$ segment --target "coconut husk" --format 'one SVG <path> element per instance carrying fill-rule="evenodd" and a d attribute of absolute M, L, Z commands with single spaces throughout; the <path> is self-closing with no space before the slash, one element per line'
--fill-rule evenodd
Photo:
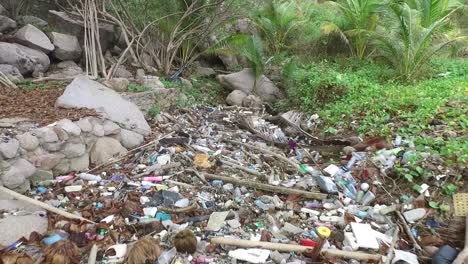
<path fill-rule="evenodd" d="M 61 240 L 51 245 L 46 247 L 44 250 L 45 262 L 43 263 L 50 264 L 78 264 L 80 261 L 80 254 L 79 250 L 77 246 L 74 242 L 67 240 Z"/>
<path fill-rule="evenodd" d="M 138 240 L 129 251 L 127 258 L 127 262 L 125 263 L 132 264 L 137 264 L 154 263 L 159 258 L 161 251 L 159 245 L 159 241 L 151 237 L 148 237 Z"/>
<path fill-rule="evenodd" d="M 195 236 L 191 230 L 186 229 L 181 231 L 174 237 L 174 239 L 173 243 L 179 253 L 187 253 L 192 254 L 196 252 L 197 246 L 197 240 Z"/>

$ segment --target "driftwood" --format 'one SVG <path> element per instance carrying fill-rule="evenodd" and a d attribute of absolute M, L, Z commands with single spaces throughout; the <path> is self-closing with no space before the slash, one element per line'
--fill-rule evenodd
<path fill-rule="evenodd" d="M 48 211 L 71 219 L 76 219 L 90 223 L 95 223 L 92 221 L 87 219 L 70 213 L 60 209 L 54 207 L 40 201 L 36 200 L 15 192 L 6 188 L 7 187 L 0 186 L 0 192 L 11 196 L 17 199 L 44 209 Z"/>
<path fill-rule="evenodd" d="M 95 244 L 93 244 L 92 248 L 91 248 L 88 260 L 88 264 L 94 264 L 96 263 L 96 259 L 98 251 L 98 246 Z"/>
<path fill-rule="evenodd" d="M 263 174 L 257 171 L 241 166 L 229 161 L 225 160 L 220 160 L 222 164 L 245 172 L 255 176 L 263 176 Z"/>
<path fill-rule="evenodd" d="M 413 236 L 411 230 L 401 212 L 397 211 L 396 212 L 396 213 L 398 217 L 402 223 L 405 230 L 405 231 L 414 245 L 414 246 L 417 250 L 422 251 L 422 249 L 421 247 Z"/>
<path fill-rule="evenodd" d="M 392 261 L 394 256 L 394 252 L 395 246 L 398 240 L 398 236 L 400 231 L 398 225 L 396 225 L 395 228 L 395 230 L 392 237 L 392 242 L 390 247 L 388 251 L 387 257 L 385 263 L 386 264 L 390 264 Z"/>
<path fill-rule="evenodd" d="M 243 248 L 259 248 L 272 250 L 276 250 L 280 252 L 294 252 L 301 253 L 312 250 L 314 247 L 309 247 L 298 245 L 287 244 L 256 241 L 235 239 L 222 237 L 215 237 L 211 239 L 211 243 L 216 244 L 237 246 Z M 325 249 L 320 252 L 327 258 L 340 258 L 362 260 L 362 261 L 366 260 L 381 261 L 381 255 L 375 254 L 370 254 L 362 252 L 355 252 L 338 250 L 330 249 Z"/>
<path fill-rule="evenodd" d="M 274 193 L 278 193 L 290 195 L 299 195 L 305 198 L 312 199 L 322 200 L 327 198 L 327 194 L 310 192 L 306 191 L 289 188 L 282 187 L 266 184 L 255 182 L 242 180 L 234 178 L 204 173 L 205 178 L 208 180 L 221 180 L 224 182 L 247 187 L 261 190 Z"/>
<path fill-rule="evenodd" d="M 193 203 L 189 206 L 184 208 L 179 208 L 175 209 L 169 208 L 159 207 L 158 210 L 161 211 L 168 213 L 175 213 L 173 214 L 179 213 L 183 213 L 194 210 L 198 209 L 198 207 L 197 203 Z"/>

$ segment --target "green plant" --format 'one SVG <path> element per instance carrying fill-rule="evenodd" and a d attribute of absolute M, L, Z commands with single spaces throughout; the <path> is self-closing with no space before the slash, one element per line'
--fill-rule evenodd
<path fill-rule="evenodd" d="M 152 105 L 148 111 L 148 115 L 150 118 L 154 118 L 161 113 L 161 108 L 158 102 L 157 101 L 156 99 L 155 101 Z"/>
<path fill-rule="evenodd" d="M 129 90 L 127 91 L 134 92 L 142 92 L 151 90 L 151 88 L 143 85 L 141 85 L 134 83 L 130 83 L 127 88 Z"/>
<path fill-rule="evenodd" d="M 430 27 L 434 23 L 449 14 L 453 10 L 458 8 L 462 5 L 459 1 L 455 0 L 406 0 L 405 2 L 413 9 L 419 11 L 420 22 L 422 27 Z"/>

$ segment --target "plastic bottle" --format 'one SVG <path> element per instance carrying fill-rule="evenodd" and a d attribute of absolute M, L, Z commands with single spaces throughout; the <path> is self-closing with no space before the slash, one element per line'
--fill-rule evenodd
<path fill-rule="evenodd" d="M 376 198 L 374 194 L 370 191 L 366 192 L 362 199 L 362 205 L 368 205 Z"/>
<path fill-rule="evenodd" d="M 260 200 L 255 200 L 255 202 L 254 203 L 263 210 L 265 210 L 265 211 L 270 209 L 270 206 L 264 203 Z"/>
<path fill-rule="evenodd" d="M 160 256 L 158 259 L 159 264 L 170 264 L 173 258 L 176 256 L 177 252 L 176 248 L 174 246 L 172 249 L 168 251 L 164 251 Z"/>
<path fill-rule="evenodd" d="M 143 181 L 154 182 L 160 182 L 166 179 L 168 179 L 171 177 L 169 176 L 154 176 L 150 177 L 145 177 L 144 176 Z"/>
<path fill-rule="evenodd" d="M 370 217 L 375 221 L 379 223 L 386 223 L 388 222 L 386 217 L 382 215 L 375 212 L 374 208 L 369 208 L 367 212 L 369 216 Z"/>
<path fill-rule="evenodd" d="M 356 207 L 348 207 L 347 211 L 351 214 L 356 216 L 360 218 L 364 218 L 368 216 L 367 212 L 363 211 Z"/>
<path fill-rule="evenodd" d="M 78 176 L 81 180 L 82 179 L 88 181 L 94 181 L 98 182 L 102 180 L 102 178 L 100 176 L 86 173 L 82 173 L 78 174 Z"/>

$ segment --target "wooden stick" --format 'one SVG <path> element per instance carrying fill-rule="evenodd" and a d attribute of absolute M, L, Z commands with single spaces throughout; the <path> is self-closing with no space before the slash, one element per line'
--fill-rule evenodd
<path fill-rule="evenodd" d="M 395 230 L 392 237 L 392 243 L 389 249 L 385 263 L 386 264 L 390 264 L 393 259 L 394 255 L 394 252 L 395 246 L 398 240 L 398 235 L 400 230 L 399 229 L 398 225 L 395 225 Z"/>
<path fill-rule="evenodd" d="M 7 187 L 0 186 L 0 192 L 2 192 L 11 196 L 17 199 L 28 203 L 42 208 L 53 213 L 72 219 L 76 219 L 90 223 L 94 223 L 94 222 L 85 218 L 72 214 L 60 209 L 51 206 L 47 204 L 40 201 L 36 200 L 15 192 L 6 188 Z"/>
<path fill-rule="evenodd" d="M 405 230 L 405 231 L 410 238 L 410 239 L 414 245 L 416 249 L 421 251 L 422 249 L 421 247 L 413 236 L 411 230 L 402 214 L 401 213 L 400 211 L 396 211 L 397 216 L 398 216 L 402 223 Z"/>
<path fill-rule="evenodd" d="M 91 248 L 88 260 L 88 264 L 94 264 L 96 263 L 96 259 L 98 250 L 98 246 L 95 244 L 93 244 L 92 248 Z"/>
<path fill-rule="evenodd" d="M 243 146 L 247 148 L 255 150 L 275 157 L 290 165 L 296 169 L 296 170 L 302 174 L 304 174 L 304 172 L 300 169 L 300 165 L 290 160 L 286 157 L 282 155 L 276 153 L 269 150 L 265 149 L 249 144 L 243 143 L 238 141 L 228 140 L 224 140 L 229 143 Z"/>
<path fill-rule="evenodd" d="M 266 184 L 256 182 L 241 180 L 235 178 L 215 175 L 206 173 L 203 174 L 207 180 L 221 180 L 224 182 L 247 187 L 261 190 L 274 193 L 278 193 L 290 195 L 299 195 L 305 198 L 313 199 L 322 200 L 327 198 L 327 194 L 309 192 L 301 190 L 289 188 L 282 187 Z"/>
<path fill-rule="evenodd" d="M 236 164 L 232 162 L 225 160 L 220 160 L 223 164 L 233 168 L 241 170 L 247 173 L 251 174 L 255 176 L 263 176 L 263 174 L 257 171 L 247 168 L 244 167 Z"/>
<path fill-rule="evenodd" d="M 301 253 L 312 250 L 314 247 L 309 247 L 298 245 L 287 244 L 255 241 L 247 240 L 236 239 L 221 237 L 215 237 L 211 239 L 211 243 L 215 244 L 226 245 L 230 245 L 245 248 L 259 248 L 272 250 L 276 250 L 280 252 L 294 252 Z M 370 254 L 362 252 L 358 252 L 346 251 L 330 249 L 326 249 L 321 251 L 323 255 L 330 258 L 334 257 L 338 257 L 347 259 L 366 260 L 373 260 L 378 261 L 381 259 L 381 255 L 375 254 Z"/>
<path fill-rule="evenodd" d="M 159 207 L 158 210 L 161 211 L 168 213 L 182 213 L 198 209 L 198 207 L 197 203 L 193 202 L 190 206 L 183 208 L 179 208 L 175 209 L 169 208 Z"/>

